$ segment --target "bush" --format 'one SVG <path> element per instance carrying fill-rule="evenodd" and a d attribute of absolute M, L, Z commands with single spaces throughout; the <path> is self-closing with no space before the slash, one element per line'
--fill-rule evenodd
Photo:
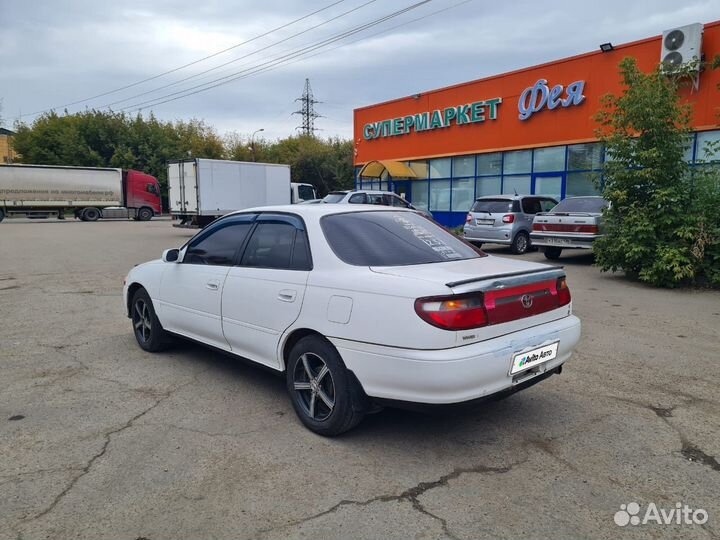
<path fill-rule="evenodd" d="M 684 160 L 690 132 L 691 106 L 680 102 L 678 91 L 684 79 L 682 72 L 669 77 L 659 69 L 645 75 L 638 69 L 634 59 L 626 58 L 620 63 L 620 72 L 627 91 L 621 96 L 604 96 L 604 109 L 596 116 L 600 124 L 599 137 L 605 144 L 608 157 L 603 172 L 604 178 L 603 195 L 611 204 L 605 215 L 606 235 L 595 244 L 596 262 L 603 271 L 624 270 L 628 275 L 655 286 L 670 287 L 687 284 L 703 284 L 720 285 L 720 177 L 717 167 L 690 167 Z"/>

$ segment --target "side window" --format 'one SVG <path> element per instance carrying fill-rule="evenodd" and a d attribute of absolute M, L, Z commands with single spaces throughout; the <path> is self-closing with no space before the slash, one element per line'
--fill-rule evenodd
<path fill-rule="evenodd" d="M 367 202 L 368 204 L 379 205 L 383 205 L 387 204 L 383 201 L 383 195 L 381 194 L 368 194 L 367 197 Z"/>
<path fill-rule="evenodd" d="M 292 254 L 290 269 L 295 270 L 311 270 L 311 263 L 308 242 L 306 232 L 301 230 L 296 230 L 295 241 Z"/>
<path fill-rule="evenodd" d="M 552 199 L 542 199 L 541 201 L 540 199 L 541 212 L 549 212 L 553 207 L 557 205 L 556 201 Z"/>
<path fill-rule="evenodd" d="M 384 194 L 383 197 L 383 204 L 387 206 L 406 208 L 409 206 L 403 199 L 396 195 L 392 194 Z"/>
<path fill-rule="evenodd" d="M 348 202 L 354 204 L 365 204 L 366 200 L 366 195 L 364 194 L 355 194 L 350 197 Z"/>
<path fill-rule="evenodd" d="M 249 241 L 244 253 L 241 263 L 242 266 L 258 267 L 282 269 L 289 269 L 290 265 L 293 246 L 295 241 L 296 227 L 289 223 L 283 222 L 265 222 L 259 224 Z"/>
<path fill-rule="evenodd" d="M 253 224 L 254 216 L 243 216 L 242 220 L 234 219 L 222 220 L 205 233 L 191 241 L 184 255 L 183 263 L 188 264 L 227 266 L 232 266 L 237 252 L 245 240 Z"/>
<path fill-rule="evenodd" d="M 523 209 L 524 213 L 529 214 L 535 214 L 541 211 L 540 201 L 536 198 L 524 198 L 523 201 Z"/>
<path fill-rule="evenodd" d="M 155 184 L 152 184 L 148 183 L 146 188 L 148 192 L 153 194 L 157 194 L 158 192 Z"/>

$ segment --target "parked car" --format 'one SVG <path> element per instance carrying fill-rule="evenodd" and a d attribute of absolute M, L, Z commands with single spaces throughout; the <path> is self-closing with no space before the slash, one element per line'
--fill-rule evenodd
<path fill-rule="evenodd" d="M 126 278 L 123 291 L 126 310 L 139 346 L 146 351 L 162 351 L 172 335 L 183 336 L 284 373 L 293 406 L 303 425 L 322 435 L 336 435 L 353 427 L 377 404 L 448 404 L 513 393 L 560 371 L 580 338 L 580 321 L 572 314 L 571 297 L 563 269 L 526 261 L 515 261 L 487 255 L 420 214 L 401 208 L 321 204 L 266 207 L 236 212 L 220 218 L 177 249 L 167 249 L 160 259 L 134 267 Z"/>
<path fill-rule="evenodd" d="M 516 254 L 525 253 L 531 245 L 530 234 L 534 217 L 537 213 L 549 210 L 558 203 L 554 198 L 536 195 L 498 195 L 477 198 L 467 215 L 464 227 L 464 238 L 480 247 L 484 243 L 489 243 L 510 245 L 512 252 Z"/>
<path fill-rule="evenodd" d="M 559 258 L 563 249 L 580 249 L 591 250 L 595 239 L 602 237 L 603 211 L 608 205 L 608 201 L 599 196 L 567 197 L 549 212 L 540 213 L 535 216 L 531 238 L 533 245 L 542 247 L 546 258 L 554 260 Z"/>
<path fill-rule="evenodd" d="M 393 192 L 368 190 L 347 190 L 343 191 L 334 191 L 329 193 L 322 201 L 328 203 L 367 204 L 407 208 L 419 212 L 432 219 L 432 214 L 426 210 L 417 208 L 407 201 Z"/>

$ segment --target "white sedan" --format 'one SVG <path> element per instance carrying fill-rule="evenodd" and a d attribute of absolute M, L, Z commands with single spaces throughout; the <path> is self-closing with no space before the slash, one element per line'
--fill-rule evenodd
<path fill-rule="evenodd" d="M 451 404 L 515 392 L 560 371 L 580 338 L 580 322 L 572 313 L 571 298 L 563 270 L 552 266 L 489 256 L 416 212 L 389 207 L 320 205 L 266 207 L 235 212 L 215 221 L 180 248 L 165 250 L 162 259 L 135 266 L 125 279 L 124 300 L 138 344 L 146 351 L 161 351 L 173 336 L 182 336 L 261 364 L 284 374 L 294 409 L 307 428 L 324 435 L 335 435 L 354 427 L 376 404 Z"/>

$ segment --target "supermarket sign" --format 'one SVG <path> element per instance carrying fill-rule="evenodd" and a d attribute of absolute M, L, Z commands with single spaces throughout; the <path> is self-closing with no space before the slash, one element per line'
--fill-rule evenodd
<path fill-rule="evenodd" d="M 504 101 L 500 96 L 490 99 L 388 119 L 368 123 L 363 126 L 363 139 L 368 140 L 406 135 L 415 132 L 419 133 L 456 126 L 484 123 L 497 120 L 500 106 Z M 522 121 L 529 119 L 532 115 L 544 110 L 552 110 L 579 105 L 585 101 L 584 91 L 585 81 L 581 80 L 565 86 L 559 84 L 549 87 L 546 79 L 539 79 L 536 83 L 523 91 L 518 100 L 518 118 Z"/>

